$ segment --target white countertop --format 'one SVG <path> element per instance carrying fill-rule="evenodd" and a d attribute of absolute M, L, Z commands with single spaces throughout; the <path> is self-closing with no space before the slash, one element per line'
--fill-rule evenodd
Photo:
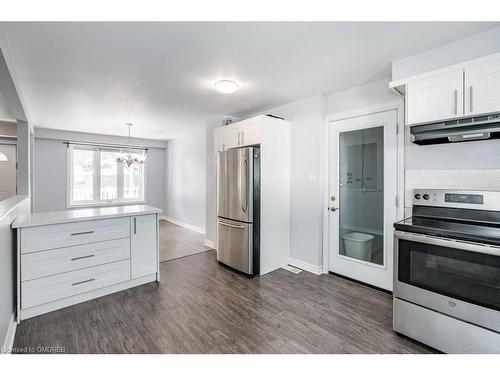
<path fill-rule="evenodd" d="M 88 208 L 62 211 L 39 213 L 19 216 L 12 224 L 12 228 L 20 228 L 54 224 L 112 218 L 123 217 L 135 215 L 156 214 L 161 214 L 163 210 L 147 205 L 125 205 L 121 206 L 117 206 L 94 208 Z"/>
<path fill-rule="evenodd" d="M 19 196 L 14 196 L 4 200 L 0 201 L 0 220 L 14 209 L 29 196 L 21 195 L 17 195 Z"/>

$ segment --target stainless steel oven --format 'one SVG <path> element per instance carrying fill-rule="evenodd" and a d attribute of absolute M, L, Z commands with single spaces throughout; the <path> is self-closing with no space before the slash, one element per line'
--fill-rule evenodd
<path fill-rule="evenodd" d="M 413 216 L 395 224 L 394 315 L 395 330 L 408 335 L 446 352 L 500 352 L 500 211 L 480 209 L 486 206 L 493 209 L 492 205 L 500 197 L 500 193 L 484 192 L 450 192 L 438 190 L 415 191 Z"/>
<path fill-rule="evenodd" d="M 500 332 L 500 248 L 476 243 L 462 241 L 458 242 L 453 240 L 397 231 L 395 231 L 397 264 L 396 277 L 394 283 L 394 295 L 398 297 L 466 321 Z"/>

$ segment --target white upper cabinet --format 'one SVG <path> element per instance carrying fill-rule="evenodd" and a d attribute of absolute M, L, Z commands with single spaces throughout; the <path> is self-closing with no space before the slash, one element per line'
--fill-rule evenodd
<path fill-rule="evenodd" d="M 230 125 L 227 129 L 226 134 L 226 148 L 233 148 L 240 147 L 241 145 L 241 130 L 239 126 L 234 125 Z"/>
<path fill-rule="evenodd" d="M 407 124 L 415 124 L 456 118 L 464 115 L 463 104 L 463 70 L 459 70 L 440 74 L 409 81 L 407 85 Z"/>
<path fill-rule="evenodd" d="M 234 148 L 256 145 L 261 144 L 261 125 L 263 121 L 268 120 L 262 116 L 258 116 L 253 118 L 252 118 L 218 128 L 214 130 L 214 153 L 227 149 Z"/>
<path fill-rule="evenodd" d="M 226 133 L 223 128 L 216 128 L 213 133 L 214 137 L 214 158 L 217 154 L 217 152 L 222 151 L 226 149 L 225 139 Z"/>
<path fill-rule="evenodd" d="M 496 58 L 470 67 L 465 69 L 465 115 L 474 115 L 483 114 L 500 111 L 500 58 Z"/>
<path fill-rule="evenodd" d="M 429 72 L 391 82 L 390 87 L 394 88 L 401 93 L 405 91 L 406 99 L 406 124 L 410 125 L 454 119 L 459 117 L 476 116 L 500 112 L 500 53 L 498 53 Z"/>
<path fill-rule="evenodd" d="M 258 119 L 251 119 L 245 122 L 244 124 L 240 126 L 241 138 L 241 146 L 247 146 L 256 145 L 261 143 L 260 122 Z"/>

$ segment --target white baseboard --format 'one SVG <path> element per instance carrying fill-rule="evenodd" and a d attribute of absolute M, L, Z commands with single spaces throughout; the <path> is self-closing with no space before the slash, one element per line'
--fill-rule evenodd
<path fill-rule="evenodd" d="M 323 273 L 323 269 L 322 265 L 313 265 L 309 263 L 293 258 L 289 258 L 289 260 L 288 264 L 295 267 L 314 274 L 319 275 Z"/>
<path fill-rule="evenodd" d="M 210 240 L 206 239 L 205 238 L 204 243 L 205 246 L 213 249 L 216 250 L 216 247 L 214 242 Z"/>
<path fill-rule="evenodd" d="M 200 233 L 204 235 L 206 234 L 206 232 L 204 228 L 199 227 L 186 223 L 180 221 L 176 219 L 162 215 L 160 215 L 159 219 L 164 220 L 191 230 Z"/>
<path fill-rule="evenodd" d="M 5 339 L 2 346 L 1 351 L 1 353 L 9 353 L 9 355 L 12 351 L 15 335 L 17 324 L 15 317 L 15 313 L 13 313 L 11 317 Z"/>

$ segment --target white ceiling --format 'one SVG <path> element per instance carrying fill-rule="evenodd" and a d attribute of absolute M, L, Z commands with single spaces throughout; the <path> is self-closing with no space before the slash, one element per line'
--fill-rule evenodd
<path fill-rule="evenodd" d="M 316 94 L 333 92 L 389 76 L 392 61 L 478 33 L 499 25 L 495 23 L 338 23 L 215 23 L 3 23 L 9 39 L 18 78 L 32 123 L 38 127 L 121 135 L 126 134 L 125 122 L 134 122 L 133 136 L 149 138 L 166 139 L 203 126 L 206 119 L 213 115 L 247 113 L 289 102 Z M 231 95 L 218 94 L 210 85 L 212 79 L 234 79 L 240 82 L 240 90 Z"/>

